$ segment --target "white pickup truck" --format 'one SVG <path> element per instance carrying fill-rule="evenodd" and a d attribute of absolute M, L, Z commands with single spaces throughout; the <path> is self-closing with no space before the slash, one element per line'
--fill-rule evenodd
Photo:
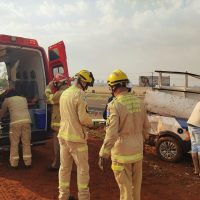
<path fill-rule="evenodd" d="M 157 153 L 161 159 L 171 162 L 176 162 L 180 160 L 185 153 L 190 152 L 191 145 L 190 140 L 189 133 L 187 129 L 187 121 L 194 107 L 200 98 L 200 89 L 197 87 L 188 87 L 188 75 L 199 79 L 200 77 L 199 75 L 193 74 L 186 72 L 157 71 L 155 71 L 159 73 L 160 80 L 158 85 L 151 90 L 147 91 L 145 95 L 144 102 L 146 106 L 148 113 L 149 120 L 151 124 L 150 138 L 148 142 L 151 145 L 155 145 Z M 176 74 L 185 76 L 185 83 L 184 87 L 166 86 L 162 86 L 162 73 Z"/>
<path fill-rule="evenodd" d="M 149 114 L 149 120 L 151 124 L 151 129 L 149 142 L 147 142 L 151 145 L 155 145 L 157 153 L 161 159 L 171 162 L 176 162 L 180 160 L 184 154 L 190 151 L 190 141 L 189 134 L 187 130 L 187 121 L 186 119 L 171 117 L 167 117 L 155 114 Z"/>

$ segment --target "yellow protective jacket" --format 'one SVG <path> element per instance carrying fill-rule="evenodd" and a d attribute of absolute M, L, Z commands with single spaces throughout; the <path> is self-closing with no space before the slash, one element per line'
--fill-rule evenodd
<path fill-rule="evenodd" d="M 106 123 L 106 135 L 102 146 L 100 151 L 99 156 L 107 158 L 111 155 L 112 161 L 120 163 L 133 163 L 138 161 L 143 158 L 143 149 L 144 139 L 149 137 L 148 130 L 150 127 L 145 108 L 141 101 L 132 94 L 127 92 L 123 92 L 112 100 L 108 105 L 107 111 L 108 117 Z"/>
<path fill-rule="evenodd" d="M 53 93 L 52 89 L 53 85 L 53 82 L 50 82 L 49 85 L 46 86 L 45 93 L 47 100 L 47 104 L 51 104 L 52 106 L 51 124 L 51 127 L 54 131 L 58 131 L 60 127 L 60 116 L 59 103 L 60 97 L 62 93 L 66 88 L 68 86 L 64 86 L 60 87 L 60 89 L 54 93 Z"/>
<path fill-rule="evenodd" d="M 31 123 L 31 120 L 30 115 L 28 110 L 28 106 L 26 98 L 19 96 L 15 96 L 11 97 L 5 98 L 4 103 L 3 101 L 2 107 L 0 111 L 0 118 L 2 118 L 9 110 L 10 116 L 10 125 L 15 124 Z"/>
<path fill-rule="evenodd" d="M 74 85 L 64 91 L 61 96 L 60 101 L 61 124 L 58 136 L 60 138 L 62 138 L 68 141 L 82 143 L 86 143 L 87 137 L 87 136 L 83 129 L 83 126 L 92 127 L 93 125 L 92 119 L 87 112 L 87 105 L 85 100 L 84 91 L 83 91 L 76 86 Z"/>

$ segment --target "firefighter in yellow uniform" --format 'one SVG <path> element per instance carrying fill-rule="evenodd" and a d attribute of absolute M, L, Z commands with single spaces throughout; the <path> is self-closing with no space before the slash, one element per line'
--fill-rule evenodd
<path fill-rule="evenodd" d="M 0 118 L 1 118 L 7 114 L 7 111 L 9 111 L 10 117 L 10 128 L 9 132 L 10 146 L 10 166 L 14 168 L 18 168 L 19 156 L 18 150 L 20 139 L 22 143 L 23 158 L 24 162 L 26 168 L 30 168 L 32 160 L 31 148 L 30 144 L 31 138 L 31 120 L 30 115 L 28 111 L 28 106 L 26 98 L 19 96 L 18 95 L 15 90 L 10 90 L 7 94 L 0 111 Z"/>
<path fill-rule="evenodd" d="M 144 140 L 148 138 L 148 130 L 150 126 L 144 106 L 139 99 L 134 96 L 130 91 L 127 84 L 129 83 L 128 77 L 123 71 L 119 70 L 114 70 L 110 75 L 107 81 L 110 88 L 114 97 L 114 99 L 108 104 L 107 111 L 106 131 L 106 135 L 102 146 L 99 153 L 100 158 L 99 165 L 102 170 L 106 160 L 111 154 L 112 165 L 112 169 L 114 173 L 116 181 L 119 187 L 120 191 L 120 200 L 140 200 L 140 196 L 142 177 L 142 170 L 143 148 Z"/>
<path fill-rule="evenodd" d="M 93 86 L 94 80 L 92 73 L 86 70 L 82 70 L 74 76 L 75 80 L 74 84 L 63 92 L 60 99 L 60 104 L 61 124 L 58 136 L 60 145 L 61 165 L 59 171 L 59 200 L 63 200 L 74 199 L 70 197 L 70 178 L 72 167 L 73 159 L 77 167 L 77 174 L 78 196 L 79 200 L 90 200 L 90 194 L 88 185 L 89 183 L 89 171 L 88 156 L 87 135 L 84 131 L 83 126 L 92 127 L 93 123 L 91 118 L 87 112 L 87 106 L 84 95 L 84 91 L 87 90 L 88 86 Z"/>
<path fill-rule="evenodd" d="M 53 163 L 49 166 L 49 170 L 58 170 L 60 166 L 60 151 L 59 144 L 57 136 L 59 131 L 60 125 L 60 119 L 59 100 L 61 95 L 64 90 L 68 87 L 67 84 L 67 77 L 62 74 L 56 74 L 53 80 L 47 86 L 45 90 L 45 94 L 47 99 L 47 103 L 52 105 L 51 125 L 51 127 L 52 131 L 53 129 L 53 142 L 54 154 L 54 158 Z"/>

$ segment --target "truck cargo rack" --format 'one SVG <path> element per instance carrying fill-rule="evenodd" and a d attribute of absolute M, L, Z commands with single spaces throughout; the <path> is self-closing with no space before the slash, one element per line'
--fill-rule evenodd
<path fill-rule="evenodd" d="M 193 93 L 200 94 L 200 87 L 189 87 L 188 82 L 188 77 L 192 77 L 195 78 L 200 79 L 200 75 L 192 73 L 186 72 L 188 71 L 184 72 L 174 71 L 169 71 L 155 70 L 156 73 L 159 73 L 158 83 L 159 84 L 154 87 L 153 86 L 153 90 L 161 90 L 174 91 L 187 93 Z M 185 81 L 184 86 L 166 86 L 162 85 L 162 82 L 163 74 L 172 74 L 181 75 L 185 76 Z"/>

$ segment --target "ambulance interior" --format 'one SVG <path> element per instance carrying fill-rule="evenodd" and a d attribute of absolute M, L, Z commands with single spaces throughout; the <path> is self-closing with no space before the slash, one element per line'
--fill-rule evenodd
<path fill-rule="evenodd" d="M 7 88 L 4 88 L 5 91 L 0 94 L 0 105 L 1 105 L 6 95 L 6 90 L 13 88 L 22 96 L 26 97 L 28 104 L 29 112 L 31 117 L 32 123 L 32 131 L 41 131 L 41 129 L 46 129 L 46 116 L 47 112 L 46 105 L 44 97 L 45 85 L 46 85 L 45 80 L 46 80 L 45 75 L 44 66 L 41 53 L 38 49 L 9 46 L 0 45 L 0 66 L 2 70 L 3 65 L 7 73 L 6 77 L 7 81 Z M 8 134 L 9 126 L 9 114 L 7 117 L 3 117 L 1 121 L 1 134 Z M 36 117 L 39 116 L 39 118 Z"/>

